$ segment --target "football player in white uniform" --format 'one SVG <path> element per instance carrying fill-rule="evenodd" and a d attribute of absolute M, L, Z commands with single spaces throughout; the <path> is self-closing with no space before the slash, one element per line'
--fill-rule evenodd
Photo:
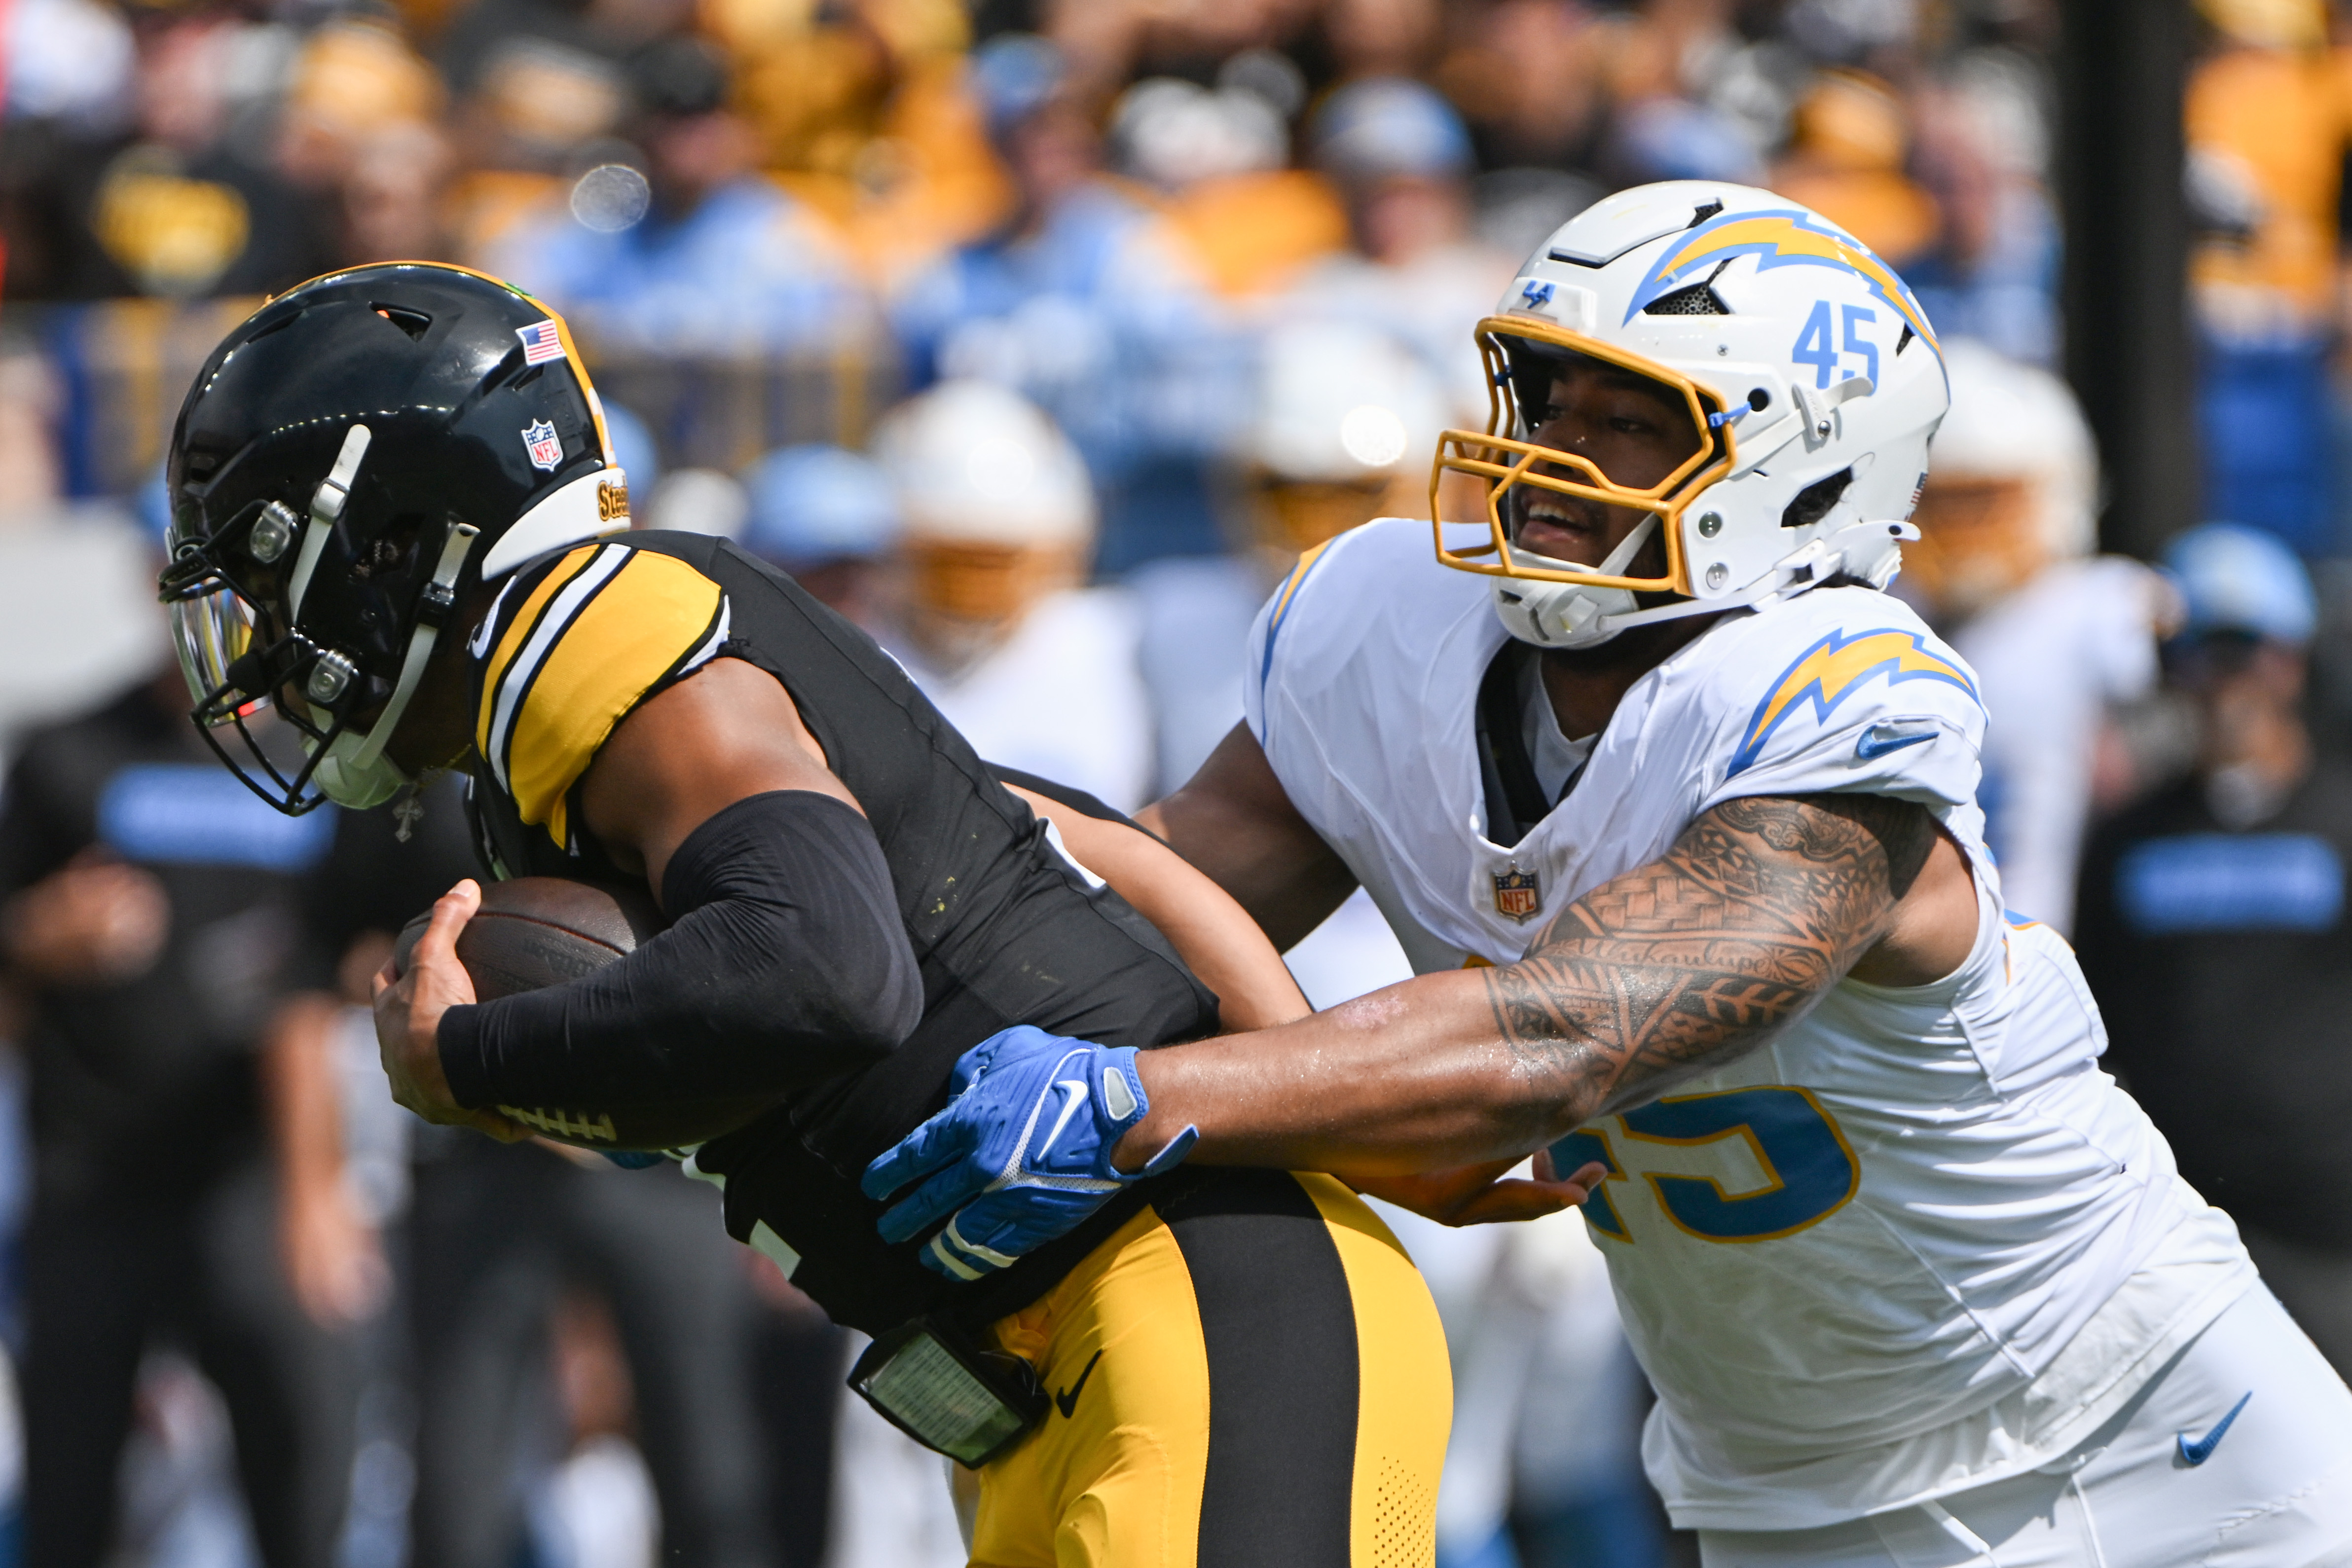
<path fill-rule="evenodd" d="M 2259 1281 L 2230 1220 L 2179 1180 L 2163 1137 L 2096 1064 L 2105 1037 L 2069 948 L 2046 927 L 2005 916 L 1976 798 L 1985 716 L 1968 664 L 1886 593 L 1948 390 L 1939 346 L 1908 289 L 1875 256 L 1821 216 L 1759 190 L 1685 182 L 1620 193 L 1552 235 L 1476 334 L 1497 388 L 1488 431 L 1447 434 L 1439 466 L 1486 480 L 1487 517 L 1469 528 L 1375 521 L 1302 560 L 1255 628 L 1245 720 L 1192 781 L 1147 815 L 1286 945 L 1360 883 L 1394 925 L 1420 976 L 1296 1025 L 1145 1053 L 1146 1115 L 1096 1172 L 1052 1157 L 1062 1121 L 1040 1114 L 1077 1042 L 1002 1040 L 965 1059 L 969 1087 L 867 1174 L 869 1192 L 911 1188 L 885 1229 L 950 1220 L 932 1250 L 967 1273 L 1018 1254 L 1062 1224 L 1079 1176 L 1107 1182 L 1192 1124 L 1197 1161 L 1324 1169 L 1463 1220 L 1581 1201 L 1659 1400 L 1644 1438 L 1648 1473 L 1712 1567 L 2352 1563 L 2352 1396 Z M 1572 1180 L 1488 1184 L 1509 1160 L 1542 1148 Z"/>

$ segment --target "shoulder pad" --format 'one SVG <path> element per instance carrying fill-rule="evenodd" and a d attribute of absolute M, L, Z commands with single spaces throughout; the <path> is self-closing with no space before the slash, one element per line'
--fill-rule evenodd
<path fill-rule="evenodd" d="M 1845 791 L 1877 792 L 1962 804 L 1973 800 L 1984 716 L 1974 671 L 1899 601 L 1873 590 L 1822 590 L 1758 614 L 1721 653 L 1710 682 L 1729 746 L 1718 796 Z"/>
<path fill-rule="evenodd" d="M 467 651 L 477 662 L 478 705 L 474 742 L 494 786 L 510 797 L 523 823 L 544 827 L 559 846 L 569 844 L 565 799 L 617 723 L 649 695 L 715 655 L 727 635 L 728 604 L 718 584 L 677 558 L 612 541 L 584 545 L 555 559 L 529 585 L 511 583 Z"/>

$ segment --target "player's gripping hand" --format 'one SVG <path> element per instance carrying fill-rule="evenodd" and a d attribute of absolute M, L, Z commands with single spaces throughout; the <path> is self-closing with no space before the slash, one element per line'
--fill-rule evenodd
<path fill-rule="evenodd" d="M 1342 1172 L 1339 1177 L 1357 1190 L 1452 1227 L 1530 1220 L 1583 1204 L 1609 1173 L 1607 1166 L 1590 1161 L 1567 1178 L 1559 1177 L 1551 1151 L 1546 1148 L 1534 1155 L 1530 1179 L 1508 1176 L 1522 1162 L 1510 1158 L 1412 1176 L 1361 1176 Z"/>
<path fill-rule="evenodd" d="M 869 1165 L 860 1185 L 868 1197 L 880 1201 L 922 1177 L 921 1185 L 882 1216 L 878 1225 L 886 1241 L 906 1241 L 946 1218 L 949 1222 L 922 1251 L 922 1262 L 936 1272 L 968 1281 L 1008 1266 L 1030 1251 L 1069 1232 L 1128 1184 L 1174 1168 L 1198 1139 L 1189 1125 L 1135 1174 L 1116 1170 L 1110 1157 L 1122 1134 L 1150 1110 L 1131 1048 L 1108 1048 L 1017 1025 L 969 1050 L 956 1063 L 953 1096 L 944 1109 Z"/>
<path fill-rule="evenodd" d="M 415 946 L 404 973 L 389 956 L 373 979 L 373 1009 L 382 1061 L 394 1101 L 430 1123 L 472 1126 L 505 1143 L 529 1137 L 529 1131 L 489 1111 L 470 1111 L 457 1103 L 440 1063 L 436 1026 L 446 1009 L 477 1001 L 473 981 L 455 952 L 457 934 L 480 906 L 480 887 L 469 879 L 461 882 L 435 904 L 429 926 Z"/>

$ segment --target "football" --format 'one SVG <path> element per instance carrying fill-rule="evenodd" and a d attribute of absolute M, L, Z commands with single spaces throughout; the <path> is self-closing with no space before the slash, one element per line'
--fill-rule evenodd
<path fill-rule="evenodd" d="M 483 883 L 482 906 L 457 936 L 456 950 L 481 1000 L 487 1001 L 574 979 L 624 956 L 666 925 L 654 901 L 641 888 L 551 877 L 527 877 Z M 623 1151 L 663 1150 L 695 1145 L 733 1131 L 771 1108 L 774 1101 L 766 1096 L 739 1096 L 625 1105 L 495 1106 L 498 1113 L 547 1138 L 588 1149 Z M 400 933 L 394 950 L 395 970 L 402 973 L 430 919 L 430 910 L 413 918 Z"/>

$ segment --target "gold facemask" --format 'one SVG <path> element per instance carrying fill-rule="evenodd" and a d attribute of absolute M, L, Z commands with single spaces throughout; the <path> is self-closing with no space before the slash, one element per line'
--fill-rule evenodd
<path fill-rule="evenodd" d="M 1446 566 L 1484 575 L 1651 592 L 1694 593 L 1681 546 L 1679 517 L 1693 497 L 1735 467 L 1735 438 L 1716 395 L 1684 374 L 1606 342 L 1533 317 L 1508 315 L 1484 319 L 1475 334 L 1487 372 L 1489 416 L 1484 434 L 1454 428 L 1442 433 L 1431 474 L 1430 497 L 1437 557 Z M 1505 339 L 1546 346 L 1625 369 L 1653 382 L 1686 412 L 1699 438 L 1696 451 L 1654 485 L 1641 488 L 1615 483 L 1587 456 L 1517 438 L 1516 432 L 1532 427 L 1519 407 Z M 1511 491 L 1524 485 L 1653 514 L 1664 538 L 1667 569 L 1662 577 L 1633 577 L 1580 570 L 1514 547 L 1505 512 Z M 1465 476 L 1484 488 L 1483 518 L 1489 532 L 1489 544 L 1462 550 L 1447 547 L 1441 494 L 1448 473 Z M 1576 479 L 1535 471 L 1538 464 L 1554 465 L 1583 476 Z"/>

